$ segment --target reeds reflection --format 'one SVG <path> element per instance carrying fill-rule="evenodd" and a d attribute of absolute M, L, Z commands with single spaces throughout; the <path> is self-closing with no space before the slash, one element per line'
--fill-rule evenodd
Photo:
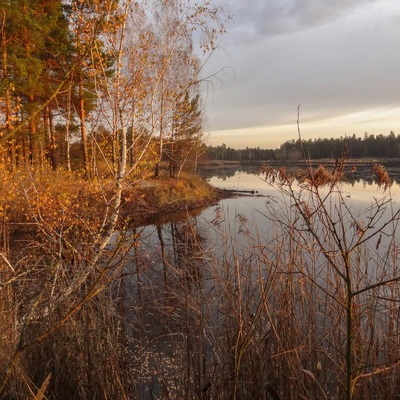
<path fill-rule="evenodd" d="M 124 309 L 126 329 L 131 339 L 133 384 L 138 398 L 281 399 L 393 398 L 399 390 L 400 374 L 398 367 L 400 356 L 399 308 L 400 288 L 398 233 L 398 206 L 393 200 L 397 190 L 396 184 L 387 192 L 358 183 L 341 183 L 334 187 L 298 186 L 271 187 L 258 175 L 247 175 L 242 172 L 231 177 L 240 188 L 258 190 L 262 196 L 240 196 L 227 200 L 196 215 L 184 215 L 182 219 L 144 227 L 134 249 L 134 256 L 126 266 Z M 229 185 L 234 181 L 224 180 Z"/>

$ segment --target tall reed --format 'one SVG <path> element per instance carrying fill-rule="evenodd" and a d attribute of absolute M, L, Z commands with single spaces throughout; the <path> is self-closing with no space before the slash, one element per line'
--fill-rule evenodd
<path fill-rule="evenodd" d="M 174 398 L 251 399 L 255 398 L 284 399 L 391 398 L 398 388 L 398 342 L 396 312 L 399 287 L 397 239 L 398 213 L 395 209 L 389 192 L 363 210 L 355 210 L 340 188 L 340 169 L 324 174 L 321 166 L 318 178 L 305 172 L 299 180 L 284 171 L 274 171 L 273 182 L 281 198 L 262 211 L 271 226 L 267 232 L 259 231 L 255 222 L 239 214 L 234 223 L 227 223 L 222 210 L 217 207 L 214 220 L 205 226 L 194 218 L 186 221 L 160 227 L 157 235 L 136 245 L 137 258 L 130 271 L 133 276 L 140 271 L 140 286 L 137 278 L 126 284 L 125 290 L 130 292 L 132 303 L 125 303 L 129 317 L 129 330 L 137 352 L 146 359 L 146 368 L 136 367 L 137 394 L 141 398 Z M 163 259 L 158 262 L 153 257 L 159 247 Z M 328 183 L 322 180 L 324 175 L 329 177 Z"/>
<path fill-rule="evenodd" d="M 132 229 L 122 226 L 98 259 L 90 242 L 96 242 L 96 224 L 102 224 L 99 215 L 86 216 L 74 204 L 85 200 L 80 197 L 68 199 L 68 207 L 53 195 L 36 192 L 35 199 L 48 199 L 45 204 L 58 204 L 51 213 L 40 200 L 31 210 L 41 228 L 39 236 L 28 237 L 16 254 L 1 254 L 1 334 L 2 396 L 14 399 L 33 397 L 42 391 L 48 399 L 70 398 L 173 399 L 366 399 L 395 398 L 400 385 L 398 307 L 400 280 L 398 268 L 398 212 L 385 177 L 382 196 L 363 209 L 356 209 L 340 188 L 341 161 L 331 170 L 309 167 L 299 175 L 292 175 L 284 170 L 266 169 L 266 183 L 276 187 L 276 195 L 254 219 L 236 212 L 234 222 L 227 219 L 225 205 L 216 207 L 213 220 L 207 222 L 196 216 L 158 226 Z M 268 220 L 268 229 L 263 231 L 256 221 Z M 375 172 L 385 172 L 381 166 Z M 74 228 L 73 221 L 81 221 Z"/>

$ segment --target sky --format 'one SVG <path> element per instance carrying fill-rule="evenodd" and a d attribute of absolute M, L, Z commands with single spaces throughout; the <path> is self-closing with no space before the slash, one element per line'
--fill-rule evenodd
<path fill-rule="evenodd" d="M 400 0 L 213 0 L 214 5 L 225 6 L 234 19 L 226 25 L 227 33 L 218 39 L 218 48 L 204 67 L 203 76 L 215 75 L 205 90 L 205 97 L 207 143 L 213 145 L 225 144 L 233 148 L 258 147 L 274 150 L 286 141 L 298 138 L 297 119 L 299 110 L 299 125 L 302 139 L 326 138 L 352 136 L 363 137 L 365 133 L 387 135 L 392 131 L 397 135 L 400 131 Z"/>

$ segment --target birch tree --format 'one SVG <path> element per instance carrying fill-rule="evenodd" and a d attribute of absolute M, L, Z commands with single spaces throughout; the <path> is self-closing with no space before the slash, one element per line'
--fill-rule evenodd
<path fill-rule="evenodd" d="M 71 97 L 70 105 L 95 148 L 100 162 L 106 166 L 109 178 L 105 183 L 100 178 L 81 182 L 83 194 L 78 195 L 61 192 L 53 195 L 49 181 L 57 174 L 27 174 L 26 182 L 21 179 L 10 192 L 23 199 L 27 205 L 24 211 L 30 223 L 35 226 L 35 236 L 23 250 L 12 258 L 1 252 L 1 272 L 7 272 L 7 279 L 1 281 L 1 288 L 8 288 L 11 294 L 1 291 L 1 300 L 7 299 L 7 313 L 1 313 L 2 323 L 8 322 L 1 332 L 13 333 L 5 338 L 5 351 L 1 350 L 0 395 L 23 393 L 23 397 L 42 397 L 47 386 L 52 393 L 45 395 L 51 398 L 122 398 L 130 395 L 131 380 L 122 378 L 127 375 L 125 357 L 128 347 L 121 348 L 113 329 L 121 330 L 118 319 L 108 315 L 113 312 L 112 296 L 107 296 L 106 290 L 119 274 L 130 245 L 135 241 L 134 233 L 127 242 L 122 242 L 129 231 L 122 229 L 121 218 L 122 193 L 129 177 L 158 138 L 161 117 L 165 117 L 171 128 L 171 116 L 177 94 L 199 79 L 194 75 L 180 87 L 169 87 L 170 100 L 165 93 L 164 108 L 160 109 L 160 95 L 161 81 L 167 68 L 172 77 L 174 63 L 179 62 L 178 52 L 163 60 L 162 68 L 155 62 L 159 58 L 160 44 L 154 29 L 154 6 L 159 3 L 137 2 L 130 0 L 81 2 L 93 8 L 93 13 L 82 14 L 90 20 L 82 21 L 89 38 L 85 46 L 81 43 L 83 36 L 75 37 L 83 47 L 76 47 L 75 61 L 56 88 L 42 98 L 35 93 L 35 110 L 24 110 L 26 122 L 39 125 L 40 115 L 51 125 L 50 118 L 44 110 L 65 89 L 65 95 Z M 204 21 L 201 30 L 207 32 L 208 4 L 192 6 L 190 2 L 177 3 L 178 28 L 187 33 L 189 24 L 194 29 L 197 21 Z M 83 70 L 83 90 L 95 98 L 91 118 L 87 118 L 88 104 L 83 102 L 84 115 L 80 115 L 82 95 L 79 88 L 80 76 Z M 101 128 L 114 150 L 109 154 L 97 135 Z M 145 141 L 139 152 L 134 152 L 128 162 L 129 153 L 139 141 Z M 43 375 L 46 368 L 54 372 L 54 377 Z M 109 364 L 108 354 L 114 354 L 115 364 Z M 19 130 L 11 129 L 10 133 L 27 132 L 20 126 Z M 75 355 L 76 372 L 70 365 Z M 107 350 L 104 346 L 103 332 L 107 338 Z M 210 28 L 210 38 L 218 34 Z M 78 183 L 78 178 L 74 177 L 70 186 Z M 94 326 L 98 335 L 90 335 Z M 89 87 L 87 78 L 91 78 L 93 86 Z M 96 18 L 101 9 L 101 22 Z M 65 182 L 60 178 L 58 184 L 62 186 Z M 63 367 L 68 368 L 68 374 L 64 373 Z M 85 31 L 75 32 L 84 35 Z M 61 122 L 66 115 L 59 117 Z"/>

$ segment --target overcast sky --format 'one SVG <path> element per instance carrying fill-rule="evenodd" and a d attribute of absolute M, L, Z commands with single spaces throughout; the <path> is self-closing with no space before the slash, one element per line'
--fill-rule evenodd
<path fill-rule="evenodd" d="M 226 67 L 213 82 L 213 90 L 207 90 L 206 104 L 208 143 L 214 145 L 223 144 L 236 148 L 259 146 L 263 148 L 276 148 L 286 140 L 297 139 L 297 108 L 300 104 L 300 125 L 303 139 L 318 137 L 336 137 L 351 135 L 363 136 L 365 132 L 388 135 L 391 130 L 400 135 L 400 0 L 212 0 L 215 5 L 226 5 L 233 17 L 233 22 L 227 25 L 227 32 L 219 41 L 219 48 L 207 64 L 203 75 L 208 75 Z"/>

